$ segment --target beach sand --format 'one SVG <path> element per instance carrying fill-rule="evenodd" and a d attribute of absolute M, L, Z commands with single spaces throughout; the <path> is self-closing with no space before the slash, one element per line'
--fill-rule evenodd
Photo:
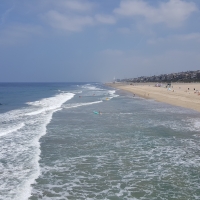
<path fill-rule="evenodd" d="M 161 87 L 155 87 L 155 83 L 132 83 L 132 85 L 125 83 L 107 83 L 108 86 L 127 91 L 144 98 L 148 98 L 153 99 L 157 101 L 167 103 L 172 105 L 179 106 L 195 110 L 200 112 L 200 83 L 172 83 L 171 87 L 166 88 L 166 84 L 163 83 Z"/>

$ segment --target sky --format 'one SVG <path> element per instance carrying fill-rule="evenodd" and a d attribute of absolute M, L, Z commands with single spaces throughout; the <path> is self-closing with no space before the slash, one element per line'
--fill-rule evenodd
<path fill-rule="evenodd" d="M 0 0 L 0 82 L 102 82 L 111 81 L 115 78 L 132 78 L 140 76 L 148 76 L 192 70 L 200 70 L 200 0 Z"/>

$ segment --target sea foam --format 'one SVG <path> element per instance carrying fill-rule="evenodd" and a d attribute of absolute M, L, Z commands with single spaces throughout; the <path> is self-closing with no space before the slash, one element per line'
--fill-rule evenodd
<path fill-rule="evenodd" d="M 0 155 L 0 159 L 2 162 L 0 165 L 1 176 L 0 183 L 0 196 L 5 200 L 25 200 L 29 198 L 32 190 L 31 185 L 40 174 L 39 160 L 40 158 L 40 145 L 39 140 L 42 136 L 46 134 L 46 128 L 47 124 L 51 121 L 53 113 L 61 109 L 62 104 L 74 97 L 74 93 L 61 93 L 57 95 L 52 97 L 42 99 L 39 101 L 32 102 L 28 102 L 29 107 L 23 108 L 16 110 L 10 111 L 6 113 L 0 114 L 0 123 L 3 124 L 3 128 L 0 129 L 0 144 L 2 148 Z M 9 124 L 15 124 L 12 126 Z"/>

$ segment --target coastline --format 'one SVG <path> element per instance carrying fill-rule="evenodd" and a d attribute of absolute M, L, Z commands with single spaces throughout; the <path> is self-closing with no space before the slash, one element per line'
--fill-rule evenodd
<path fill-rule="evenodd" d="M 163 83 L 160 87 L 156 87 L 155 83 L 149 82 L 151 83 L 132 83 L 132 85 L 131 85 L 127 83 L 106 83 L 107 86 L 122 90 L 127 91 L 144 98 L 153 99 L 157 101 L 173 105 L 191 109 L 200 112 L 200 83 L 174 83 L 173 82 L 171 86 L 165 87 L 168 85 Z"/>

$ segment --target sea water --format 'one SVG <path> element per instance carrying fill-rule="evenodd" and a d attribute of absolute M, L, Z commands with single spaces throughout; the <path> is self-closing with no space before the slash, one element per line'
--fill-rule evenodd
<path fill-rule="evenodd" d="M 121 199 L 144 200 L 188 200 L 200 199 L 200 114 L 195 111 L 133 96 L 129 94 L 109 88 L 99 83 L 20 83 L 0 83 L 0 200 L 30 200 L 103 199 L 117 200 Z"/>

